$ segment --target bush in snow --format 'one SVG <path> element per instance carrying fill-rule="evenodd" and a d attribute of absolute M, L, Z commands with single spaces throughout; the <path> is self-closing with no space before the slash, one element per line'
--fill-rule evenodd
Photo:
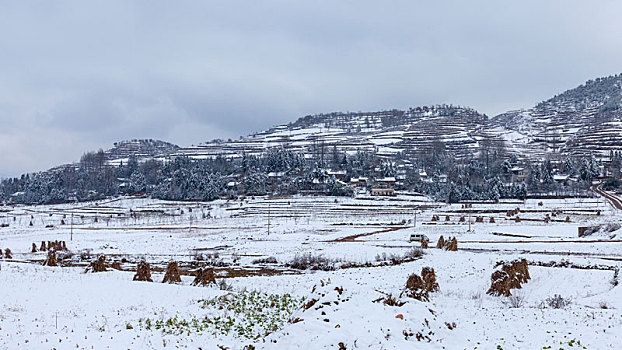
<path fill-rule="evenodd" d="M 310 269 L 314 270 L 331 271 L 336 269 L 335 263 L 338 261 L 331 259 L 327 258 L 321 255 L 313 255 L 310 253 L 305 253 L 307 254 L 297 255 L 286 265 L 292 268 L 297 269 L 303 270 Z"/>
<path fill-rule="evenodd" d="M 257 259 L 253 261 L 253 264 L 277 264 L 278 262 L 276 258 L 272 256 L 270 257 L 259 259 Z"/>
<path fill-rule="evenodd" d="M 525 295 L 522 293 L 516 293 L 516 294 L 508 296 L 505 300 L 504 302 L 508 307 L 513 308 L 520 308 L 524 305 L 525 299 Z"/>
<path fill-rule="evenodd" d="M 561 295 L 556 294 L 552 297 L 548 298 L 542 302 L 541 301 L 540 307 L 543 308 L 563 309 L 569 305 L 571 304 L 571 299 L 562 297 Z"/>

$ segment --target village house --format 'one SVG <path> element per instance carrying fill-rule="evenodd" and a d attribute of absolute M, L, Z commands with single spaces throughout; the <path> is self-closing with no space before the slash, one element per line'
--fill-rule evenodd
<path fill-rule="evenodd" d="M 393 188 L 377 187 L 372 187 L 371 191 L 371 195 L 374 196 L 395 196 L 395 191 Z"/>

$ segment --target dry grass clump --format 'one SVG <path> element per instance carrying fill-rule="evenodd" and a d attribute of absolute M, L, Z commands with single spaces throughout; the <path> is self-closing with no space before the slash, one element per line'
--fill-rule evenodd
<path fill-rule="evenodd" d="M 100 255 L 95 261 L 91 262 L 91 264 L 86 268 L 85 272 L 106 272 L 107 268 L 106 259 L 104 255 Z"/>
<path fill-rule="evenodd" d="M 391 294 L 385 294 L 385 296 L 372 301 L 375 303 L 377 303 L 381 302 L 385 305 L 390 306 L 400 307 L 404 305 L 406 303 L 401 301 L 398 297 L 396 297 Z"/>
<path fill-rule="evenodd" d="M 58 266 L 56 255 L 56 251 L 52 250 L 49 250 L 47 254 L 47 258 L 45 261 L 43 265 L 46 266 Z"/>
<path fill-rule="evenodd" d="M 167 266 L 164 278 L 162 282 L 163 283 L 178 283 L 182 282 L 180 275 L 178 264 L 177 262 L 169 262 Z"/>
<path fill-rule="evenodd" d="M 214 270 L 210 268 L 204 268 L 206 269 L 201 269 L 197 270 L 194 281 L 192 283 L 193 286 L 202 285 L 200 286 L 205 286 L 209 284 L 216 284 Z"/>
<path fill-rule="evenodd" d="M 133 278 L 134 281 L 144 281 L 153 282 L 151 275 L 150 266 L 144 259 L 137 264 L 137 270 L 135 275 Z"/>
<path fill-rule="evenodd" d="M 530 278 L 528 267 L 527 259 L 521 259 L 519 260 L 515 260 L 511 262 L 497 262 L 496 269 L 491 276 L 491 286 L 487 292 L 487 294 L 499 296 L 505 296 L 507 297 L 511 295 L 511 289 L 518 289 L 522 288 L 521 283 L 526 283 Z"/>
<path fill-rule="evenodd" d="M 406 295 L 412 298 L 422 301 L 429 301 L 429 293 L 432 292 L 438 291 L 439 287 L 438 283 L 436 281 L 436 276 L 433 268 L 427 267 L 422 268 L 421 277 L 416 274 L 411 274 L 408 278 L 406 284 Z"/>

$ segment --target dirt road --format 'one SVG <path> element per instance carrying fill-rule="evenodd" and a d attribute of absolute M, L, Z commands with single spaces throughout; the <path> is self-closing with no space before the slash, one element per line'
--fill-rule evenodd
<path fill-rule="evenodd" d="M 613 195 L 604 191 L 600 188 L 602 184 L 602 182 L 591 186 L 592 190 L 596 193 L 606 198 L 616 209 L 621 210 L 622 210 L 622 200 L 616 196 Z"/>

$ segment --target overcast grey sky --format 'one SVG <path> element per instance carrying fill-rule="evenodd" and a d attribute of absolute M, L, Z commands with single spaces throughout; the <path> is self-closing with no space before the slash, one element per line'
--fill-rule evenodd
<path fill-rule="evenodd" d="M 185 146 L 217 138 L 235 137 L 291 121 L 302 115 L 326 112 L 375 110 L 447 103 L 466 105 L 492 116 L 510 109 L 526 108 L 591 78 L 622 72 L 622 1 L 525 0 L 517 1 L 219 1 L 78 1 L 0 1 L 0 176 L 13 176 L 77 160 L 84 151 L 110 147 L 114 141 L 136 138 L 158 138 Z"/>

